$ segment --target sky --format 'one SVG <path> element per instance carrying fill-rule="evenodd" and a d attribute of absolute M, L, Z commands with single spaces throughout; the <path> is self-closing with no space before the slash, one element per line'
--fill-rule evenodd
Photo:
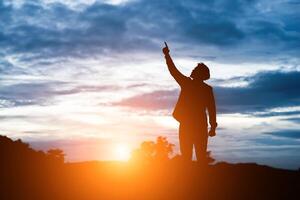
<path fill-rule="evenodd" d="M 120 159 L 120 149 L 135 149 L 144 140 L 154 140 L 158 136 L 164 136 L 177 147 L 174 152 L 178 153 L 178 124 L 171 114 L 179 92 L 179 87 L 169 74 L 165 62 L 161 49 L 164 41 L 168 42 L 170 52 L 177 67 L 188 76 L 197 63 L 203 62 L 210 68 L 211 78 L 207 83 L 213 86 L 217 104 L 218 122 L 217 136 L 209 139 L 209 149 L 218 161 L 237 162 L 254 162 L 271 166 L 296 169 L 300 167 L 300 27 L 300 0 L 189 0 L 185 1 L 163 0 L 76 0 L 0 0 L 0 134 L 16 139 L 20 138 L 35 148 L 44 150 L 57 147 L 65 150 L 67 162 L 90 160 L 113 160 Z"/>

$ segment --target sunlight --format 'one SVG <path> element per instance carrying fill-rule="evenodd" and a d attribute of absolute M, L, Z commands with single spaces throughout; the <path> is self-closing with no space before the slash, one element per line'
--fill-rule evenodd
<path fill-rule="evenodd" d="M 119 143 L 121 144 L 117 144 L 115 147 L 115 155 L 117 160 L 120 160 L 125 161 L 129 160 L 131 152 L 131 151 L 128 145 L 123 143 Z"/>

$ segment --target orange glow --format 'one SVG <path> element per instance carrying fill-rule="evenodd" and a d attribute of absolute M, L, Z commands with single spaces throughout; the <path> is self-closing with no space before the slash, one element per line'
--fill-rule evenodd
<path fill-rule="evenodd" d="M 114 151 L 116 159 L 119 160 L 125 161 L 129 160 L 131 153 L 131 151 L 128 145 L 124 143 L 120 143 L 116 145 Z"/>

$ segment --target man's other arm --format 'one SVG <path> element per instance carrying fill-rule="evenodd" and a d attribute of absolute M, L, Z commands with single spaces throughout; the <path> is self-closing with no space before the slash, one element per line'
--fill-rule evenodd
<path fill-rule="evenodd" d="M 214 95 L 213 90 L 210 86 L 210 88 L 208 97 L 208 103 L 207 110 L 208 108 L 209 121 L 211 128 L 209 134 L 211 136 L 215 136 L 216 133 L 215 132 L 217 126 L 216 115 L 216 108 Z"/>

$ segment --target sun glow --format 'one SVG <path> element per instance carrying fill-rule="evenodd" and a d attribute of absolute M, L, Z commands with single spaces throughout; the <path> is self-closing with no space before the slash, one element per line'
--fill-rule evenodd
<path fill-rule="evenodd" d="M 119 143 L 121 144 L 117 144 L 115 147 L 115 156 L 117 160 L 120 160 L 125 161 L 129 160 L 131 152 L 131 151 L 128 145 L 123 143 Z"/>

